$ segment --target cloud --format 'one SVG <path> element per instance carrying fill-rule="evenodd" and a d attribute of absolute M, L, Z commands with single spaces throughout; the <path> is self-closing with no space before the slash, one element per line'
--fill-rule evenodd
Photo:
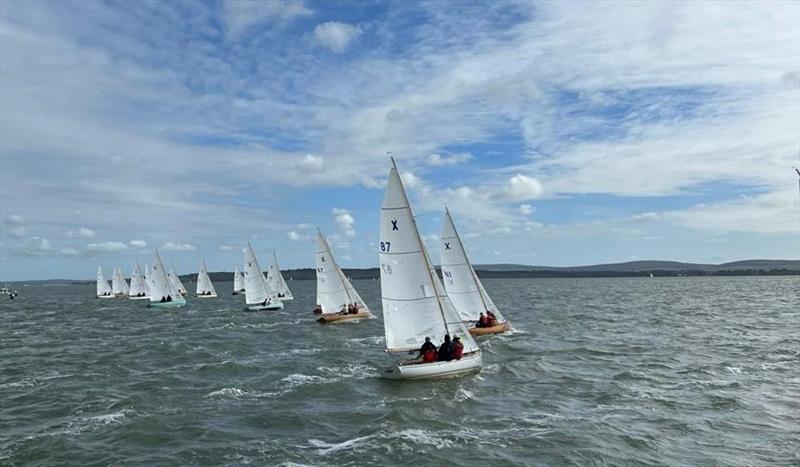
<path fill-rule="evenodd" d="M 17 214 L 12 214 L 4 219 L 3 222 L 6 225 L 21 225 L 25 224 L 25 221 L 23 217 Z"/>
<path fill-rule="evenodd" d="M 302 240 L 306 237 L 304 236 L 299 234 L 295 231 L 294 230 L 290 230 L 287 234 L 287 238 L 292 241 L 297 241 Z"/>
<path fill-rule="evenodd" d="M 529 204 L 522 204 L 519 206 L 519 210 L 522 215 L 529 215 L 533 213 L 534 211 L 534 207 Z"/>
<path fill-rule="evenodd" d="M 518 201 L 538 198 L 542 196 L 543 192 L 542 184 L 535 178 L 520 174 L 516 174 L 509 179 L 506 193 L 509 199 L 514 201 Z"/>
<path fill-rule="evenodd" d="M 360 27 L 340 22 L 331 21 L 317 25 L 314 31 L 314 36 L 320 45 L 336 53 L 340 53 L 346 50 L 353 42 L 358 40 L 363 31 Z"/>
<path fill-rule="evenodd" d="M 57 250 L 52 246 L 49 240 L 36 236 L 34 236 L 27 239 L 23 244 L 20 251 L 21 254 L 29 256 L 42 256 L 55 254 Z"/>
<path fill-rule="evenodd" d="M 325 166 L 325 162 L 323 157 L 306 154 L 297 164 L 297 168 L 302 171 L 320 172 L 324 170 Z"/>
<path fill-rule="evenodd" d="M 69 230 L 65 232 L 65 236 L 72 238 L 92 239 L 96 236 L 95 231 L 91 229 L 85 227 L 81 227 L 76 230 Z"/>
<path fill-rule="evenodd" d="M 7 230 L 10 236 L 17 239 L 25 237 L 27 235 L 27 231 L 26 227 L 21 225 L 16 225 L 18 226 L 14 226 L 7 228 Z"/>
<path fill-rule="evenodd" d="M 127 245 L 121 242 L 107 241 L 108 242 L 92 243 L 88 244 L 85 251 L 92 253 L 109 253 L 123 251 L 129 248 Z"/>
<path fill-rule="evenodd" d="M 470 160 L 474 157 L 468 153 L 445 155 L 441 155 L 437 153 L 433 153 L 426 157 L 426 161 L 427 165 L 436 167 L 443 166 L 453 166 Z"/>
<path fill-rule="evenodd" d="M 80 253 L 80 251 L 74 248 L 71 248 L 67 247 L 65 248 L 61 248 L 60 251 L 61 255 L 68 256 L 78 256 Z"/>
<path fill-rule="evenodd" d="M 311 224 L 307 223 L 300 223 L 295 226 L 298 229 L 309 229 L 315 227 Z"/>
<path fill-rule="evenodd" d="M 236 36 L 245 32 L 262 22 L 271 21 L 277 23 L 287 23 L 295 19 L 309 16 L 313 14 L 312 10 L 308 8 L 302 0 L 225 0 L 223 4 L 223 17 L 226 28 L 230 35 Z"/>
<path fill-rule="evenodd" d="M 344 237 L 350 239 L 354 238 L 356 234 L 354 228 L 355 221 L 349 210 L 340 208 L 333 207 L 332 212 L 335 221 Z"/>
<path fill-rule="evenodd" d="M 409 188 L 415 188 L 420 186 L 421 179 L 412 173 L 410 172 L 401 172 L 400 174 L 404 187 Z"/>
<path fill-rule="evenodd" d="M 643 213 L 636 214 L 631 217 L 632 221 L 640 222 L 659 221 L 661 218 L 658 213 L 652 212 L 645 212 Z"/>
<path fill-rule="evenodd" d="M 187 243 L 178 244 L 180 243 L 167 242 L 159 247 L 163 250 L 168 251 L 184 252 L 191 251 L 195 251 L 195 246 Z"/>
<path fill-rule="evenodd" d="M 130 247 L 137 248 L 145 248 L 147 245 L 146 241 L 142 240 L 132 240 L 128 243 Z"/>
<path fill-rule="evenodd" d="M 225 251 L 223 252 L 232 251 L 235 249 L 233 246 L 227 245 L 220 245 L 219 248 L 220 251 Z"/>

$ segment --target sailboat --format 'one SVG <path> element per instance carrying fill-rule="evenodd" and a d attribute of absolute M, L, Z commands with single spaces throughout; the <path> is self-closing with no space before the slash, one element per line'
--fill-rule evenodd
<path fill-rule="evenodd" d="M 174 265 L 168 274 L 168 278 L 172 284 L 173 288 L 179 292 L 181 296 L 186 296 L 188 292 L 182 283 L 179 277 L 175 272 Z"/>
<path fill-rule="evenodd" d="M 387 352 L 397 358 L 400 354 L 419 349 L 427 336 L 435 343 L 441 343 L 445 335 L 461 338 L 463 345 L 463 355 L 457 360 L 423 363 L 418 360 L 402 361 L 383 370 L 383 376 L 388 378 L 409 379 L 450 377 L 480 371 L 482 364 L 482 358 L 480 348 L 469 333 L 445 292 L 434 269 L 420 236 L 410 205 L 393 159 L 382 206 L 380 219 L 379 256 L 383 313 Z"/>
<path fill-rule="evenodd" d="M 145 291 L 145 296 L 150 297 L 150 284 L 149 277 L 151 273 L 149 264 L 146 264 L 143 272 Z"/>
<path fill-rule="evenodd" d="M 244 278 L 242 274 L 239 270 L 238 265 L 236 265 L 234 275 L 234 279 L 233 283 L 234 283 L 232 295 L 238 295 L 245 292 L 245 283 Z"/>
<path fill-rule="evenodd" d="M 146 280 L 141 270 L 137 259 L 132 273 L 129 291 L 128 298 L 132 300 L 148 299 L 149 297 L 146 291 Z"/>
<path fill-rule="evenodd" d="M 273 258 L 267 274 L 268 289 L 269 293 L 282 301 L 288 301 L 293 300 L 293 296 L 286 283 L 280 270 L 275 252 L 273 250 Z"/>
<path fill-rule="evenodd" d="M 252 305 L 245 308 L 248 311 L 275 310 L 283 309 L 283 304 L 281 300 L 275 299 L 269 294 L 267 282 L 261 270 L 254 253 L 251 245 L 249 241 L 245 253 L 245 266 L 244 270 L 245 290 L 245 301 L 247 305 Z"/>
<path fill-rule="evenodd" d="M 101 268 L 102 267 L 98 266 L 96 282 L 97 280 L 96 294 L 97 298 L 114 298 L 111 287 L 108 282 L 104 279 Z"/>
<path fill-rule="evenodd" d="M 112 292 L 116 298 L 124 298 L 128 296 L 129 291 L 129 287 L 126 281 L 121 267 L 115 267 L 113 271 L 112 280 Z"/>
<path fill-rule="evenodd" d="M 158 308 L 173 308 L 182 306 L 186 304 L 185 300 L 178 290 L 169 279 L 164 269 L 159 253 L 154 249 L 155 263 L 150 272 L 148 277 L 150 285 L 150 302 L 147 307 Z"/>
<path fill-rule="evenodd" d="M 198 274 L 196 290 L 196 296 L 202 298 L 216 298 L 217 294 L 211 281 L 207 271 L 206 265 L 204 260 L 203 260 Z"/>
<path fill-rule="evenodd" d="M 509 324 L 503 317 L 484 288 L 469 260 L 466 251 L 458 233 L 449 210 L 445 207 L 445 214 L 442 227 L 440 252 L 441 256 L 441 266 L 445 289 L 457 312 L 469 327 L 469 332 L 473 335 L 480 335 L 501 333 L 509 330 Z M 479 315 L 484 314 L 488 315 L 489 311 L 496 317 L 496 325 L 478 328 Z"/>
<path fill-rule="evenodd" d="M 372 317 L 369 309 L 335 261 L 326 239 L 318 229 L 316 240 L 316 263 L 317 293 L 315 313 L 319 312 L 322 316 L 316 321 L 323 323 L 343 322 Z M 356 313 L 348 312 L 351 308 L 354 304 Z"/>

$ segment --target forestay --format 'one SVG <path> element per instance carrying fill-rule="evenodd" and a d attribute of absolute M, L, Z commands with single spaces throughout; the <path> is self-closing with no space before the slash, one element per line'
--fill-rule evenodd
<path fill-rule="evenodd" d="M 404 351 L 419 348 L 427 335 L 437 345 L 442 342 L 445 334 L 462 338 L 465 353 L 479 350 L 444 291 L 422 243 L 411 209 L 396 167 L 393 166 L 390 172 L 381 211 L 380 237 L 378 246 L 381 280 L 382 301 L 387 351 Z"/>
<path fill-rule="evenodd" d="M 260 268 L 250 243 L 248 242 L 247 248 L 245 252 L 245 263 L 244 274 L 245 302 L 249 305 L 262 303 L 270 297 L 267 291 L 266 281 Z"/>
<path fill-rule="evenodd" d="M 112 292 L 111 286 L 109 284 L 104 278 L 101 267 L 98 265 L 97 276 L 96 293 L 98 296 L 111 294 Z"/>
<path fill-rule="evenodd" d="M 198 274 L 196 290 L 196 295 L 216 295 L 216 292 L 208 274 L 205 262 L 203 260 Z"/>
<path fill-rule="evenodd" d="M 440 251 L 441 251 L 441 265 L 445 288 L 448 295 L 455 308 L 464 321 L 477 321 L 481 312 L 492 311 L 496 316 L 499 322 L 505 321 L 484 288 L 476 274 L 470 262 L 452 219 L 450 212 L 446 208 L 442 227 Z"/>
<path fill-rule="evenodd" d="M 346 308 L 346 305 L 354 303 L 358 304 L 359 310 L 369 312 L 369 309 L 336 263 L 326 239 L 318 229 L 316 240 L 315 256 L 316 262 L 317 294 L 316 303 L 321 306 L 323 313 L 336 313 Z"/>

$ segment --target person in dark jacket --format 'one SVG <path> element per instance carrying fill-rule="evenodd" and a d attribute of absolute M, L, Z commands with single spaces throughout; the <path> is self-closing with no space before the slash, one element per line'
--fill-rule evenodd
<path fill-rule="evenodd" d="M 430 337 L 426 337 L 424 342 L 418 352 L 417 358 L 422 358 L 423 363 L 428 363 L 432 362 L 436 360 L 436 356 L 437 350 L 435 345 L 431 341 Z"/>
<path fill-rule="evenodd" d="M 438 361 L 451 361 L 453 358 L 453 343 L 452 343 L 449 335 L 444 335 L 444 342 L 440 346 L 438 352 Z"/>

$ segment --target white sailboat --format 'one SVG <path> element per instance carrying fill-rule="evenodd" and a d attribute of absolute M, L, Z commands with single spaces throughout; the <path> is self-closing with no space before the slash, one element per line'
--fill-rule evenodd
<path fill-rule="evenodd" d="M 148 307 L 159 308 L 171 308 L 183 306 L 187 303 L 178 290 L 169 279 L 165 270 L 159 254 L 156 248 L 154 251 L 155 263 L 149 274 L 150 300 Z"/>
<path fill-rule="evenodd" d="M 181 281 L 173 266 L 168 274 L 168 278 L 170 281 L 174 289 L 178 291 L 180 295 L 185 297 L 188 293 Z"/>
<path fill-rule="evenodd" d="M 280 270 L 275 252 L 273 250 L 273 255 L 272 262 L 269 268 L 267 275 L 268 290 L 272 296 L 284 301 L 288 301 L 293 300 L 293 296 L 284 279 Z"/>
<path fill-rule="evenodd" d="M 245 253 L 245 266 L 244 270 L 245 290 L 245 301 L 248 306 L 244 310 L 251 311 L 272 310 L 283 309 L 283 304 L 281 300 L 273 299 L 268 290 L 267 282 L 258 264 L 257 260 L 249 241 Z"/>
<path fill-rule="evenodd" d="M 132 273 L 129 291 L 128 298 L 132 300 L 148 299 L 149 297 L 146 290 L 146 280 L 141 270 L 137 259 Z"/>
<path fill-rule="evenodd" d="M 441 267 L 446 291 L 457 312 L 469 327 L 469 332 L 473 335 L 480 335 L 500 333 L 509 330 L 509 325 L 497 308 L 483 286 L 472 266 L 449 211 L 446 207 L 442 227 L 440 251 L 441 255 Z M 495 316 L 496 322 L 492 325 L 484 326 L 479 323 L 480 314 L 484 314 L 488 317 L 489 311 Z"/>
<path fill-rule="evenodd" d="M 217 294 L 211 281 L 207 271 L 206 265 L 204 260 L 203 260 L 198 274 L 196 290 L 196 296 L 202 298 L 216 298 Z"/>
<path fill-rule="evenodd" d="M 404 188 L 393 160 L 393 166 L 390 172 L 381 210 L 379 249 L 382 300 L 387 352 L 391 355 L 412 352 L 420 348 L 426 337 L 430 337 L 433 343 L 441 343 L 445 335 L 461 338 L 463 345 L 463 353 L 460 359 L 423 363 L 418 360 L 405 361 L 385 369 L 383 375 L 388 378 L 409 379 L 449 377 L 479 371 L 482 365 L 481 350 L 469 333 L 445 292 L 434 269 L 420 236 Z"/>
<path fill-rule="evenodd" d="M 151 273 L 149 264 L 146 264 L 143 272 L 145 288 L 145 295 L 150 298 L 150 284 L 149 277 Z"/>
<path fill-rule="evenodd" d="M 112 292 L 116 298 L 124 298 L 128 296 L 129 291 L 129 287 L 123 273 L 121 267 L 115 267 L 113 272 L 112 279 Z"/>
<path fill-rule="evenodd" d="M 107 281 L 104 278 L 101 267 L 98 265 L 97 275 L 96 282 L 97 280 L 96 289 L 96 294 L 97 298 L 114 298 L 111 287 Z"/>
<path fill-rule="evenodd" d="M 234 283 L 232 295 L 238 295 L 245 292 L 245 283 L 244 278 L 242 274 L 239 270 L 238 265 L 236 265 L 234 275 L 234 279 L 233 283 Z"/>
<path fill-rule="evenodd" d="M 327 240 L 318 229 L 316 240 L 316 249 L 315 253 L 316 261 L 317 293 L 315 313 L 322 314 L 317 322 L 324 323 L 344 322 L 373 317 L 369 309 L 350 282 L 346 277 L 334 259 Z"/>

